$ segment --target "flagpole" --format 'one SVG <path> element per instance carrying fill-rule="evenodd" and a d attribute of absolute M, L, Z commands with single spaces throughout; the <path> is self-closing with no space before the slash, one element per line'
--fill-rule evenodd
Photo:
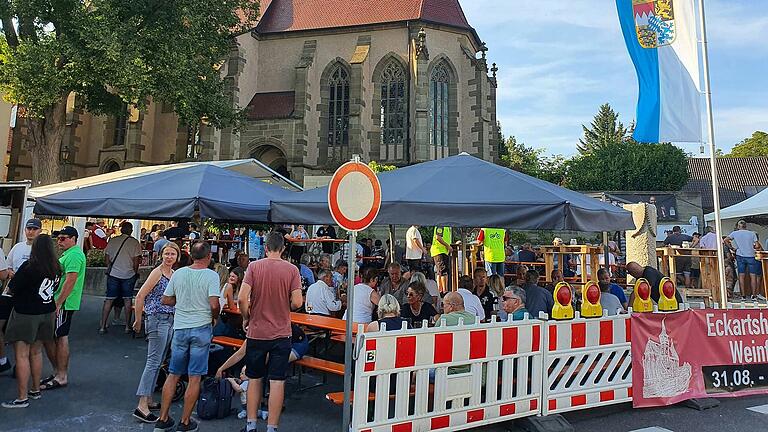
<path fill-rule="evenodd" d="M 718 267 L 719 279 L 720 307 L 727 308 L 728 300 L 725 279 L 725 274 L 724 251 L 722 237 L 722 224 L 720 214 L 720 206 L 719 187 L 714 129 L 710 82 L 710 77 L 708 57 L 708 46 L 707 42 L 704 3 L 704 0 L 699 0 L 700 29 L 702 37 L 702 54 L 707 115 L 707 126 L 709 139 L 711 172 L 712 182 L 714 211 L 715 229 L 717 240 Z"/>

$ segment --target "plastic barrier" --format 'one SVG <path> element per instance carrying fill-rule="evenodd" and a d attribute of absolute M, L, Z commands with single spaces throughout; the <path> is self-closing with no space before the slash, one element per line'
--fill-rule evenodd
<path fill-rule="evenodd" d="M 550 321 L 546 323 L 544 360 L 544 375 L 542 397 L 542 414 L 546 415 L 631 401 L 632 390 L 630 331 L 630 314 L 623 314 L 592 319 L 576 318 L 570 321 Z"/>
<path fill-rule="evenodd" d="M 425 328 L 392 332 L 359 333 L 357 341 L 359 352 L 355 368 L 352 425 L 352 432 L 407 432 L 436 430 L 460 430 L 540 414 L 543 329 L 547 323 L 536 320 L 509 322 L 496 322 L 466 326 Z"/>

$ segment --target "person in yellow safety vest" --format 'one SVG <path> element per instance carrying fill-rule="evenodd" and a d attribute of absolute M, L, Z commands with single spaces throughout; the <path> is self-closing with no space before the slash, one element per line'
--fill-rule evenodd
<path fill-rule="evenodd" d="M 433 237 L 430 253 L 433 258 L 435 265 L 435 271 L 437 278 L 439 291 L 443 293 L 447 291 L 450 271 L 450 263 L 449 256 L 453 250 L 451 244 L 452 236 L 450 227 L 435 227 Z"/>
<path fill-rule="evenodd" d="M 477 238 L 477 242 L 483 245 L 484 251 L 484 259 L 487 272 L 493 275 L 497 275 L 504 276 L 504 264 L 506 259 L 505 250 L 505 245 L 507 241 L 506 229 L 486 228 L 482 228 L 479 233 Z"/>

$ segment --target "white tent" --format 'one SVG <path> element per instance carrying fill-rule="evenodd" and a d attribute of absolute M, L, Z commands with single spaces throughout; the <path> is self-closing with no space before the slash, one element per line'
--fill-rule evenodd
<path fill-rule="evenodd" d="M 759 193 L 741 202 L 721 210 L 720 215 L 722 220 L 731 219 L 739 219 L 751 216 L 768 215 L 768 188 Z M 705 218 L 706 221 L 713 221 L 715 218 L 714 212 L 706 215 Z"/>

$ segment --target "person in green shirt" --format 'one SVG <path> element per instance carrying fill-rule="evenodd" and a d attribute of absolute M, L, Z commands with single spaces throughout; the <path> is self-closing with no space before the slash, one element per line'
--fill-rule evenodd
<path fill-rule="evenodd" d="M 449 257 L 453 250 L 451 244 L 451 227 L 435 227 L 433 237 L 430 253 L 434 260 L 438 286 L 441 293 L 447 292 L 448 288 L 448 283 L 450 272 L 450 262 Z"/>
<path fill-rule="evenodd" d="M 436 318 L 436 326 L 441 327 L 458 326 L 460 321 L 463 320 L 463 325 L 471 325 L 476 323 L 476 315 L 464 309 L 464 298 L 457 292 L 449 292 L 444 296 L 442 301 L 444 313 Z M 469 372 L 471 368 L 469 365 L 448 367 L 448 374 L 450 375 Z"/>
<path fill-rule="evenodd" d="M 55 340 L 45 342 L 44 346 L 48 358 L 51 362 L 54 374 L 41 381 L 41 390 L 47 390 L 65 387 L 68 383 L 69 348 L 68 337 L 71 326 L 72 317 L 80 308 L 85 276 L 86 258 L 81 248 L 77 246 L 78 234 L 77 229 L 71 226 L 65 226 L 62 230 L 53 233 L 62 252 L 59 261 L 61 265 L 63 275 L 58 288 L 54 294 L 56 305 L 56 319 Z"/>

